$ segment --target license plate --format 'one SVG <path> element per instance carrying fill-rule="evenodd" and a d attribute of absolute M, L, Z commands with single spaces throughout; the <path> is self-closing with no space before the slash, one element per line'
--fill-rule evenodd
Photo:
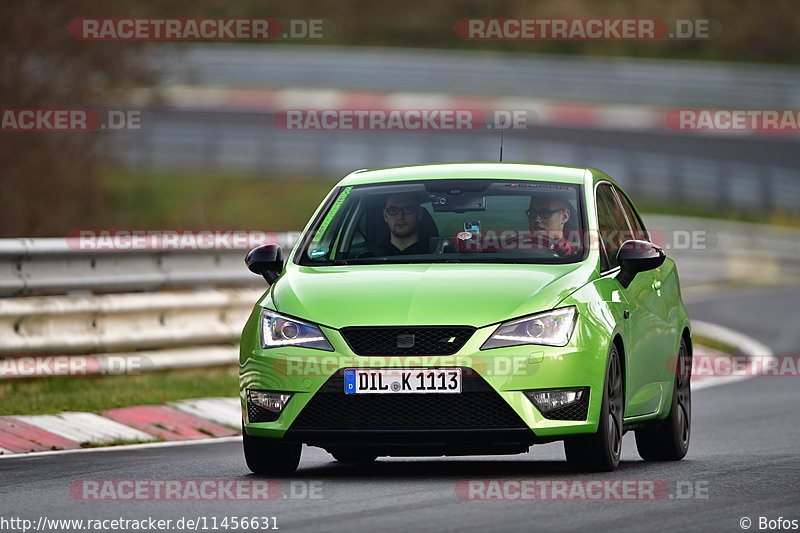
<path fill-rule="evenodd" d="M 425 393 L 461 393 L 462 379 L 461 368 L 393 369 L 345 369 L 344 391 L 348 394 L 402 394 Z"/>

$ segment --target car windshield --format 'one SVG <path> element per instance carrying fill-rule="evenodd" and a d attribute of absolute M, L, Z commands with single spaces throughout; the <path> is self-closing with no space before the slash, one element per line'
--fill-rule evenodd
<path fill-rule="evenodd" d="M 320 214 L 302 241 L 296 262 L 302 265 L 385 264 L 451 262 L 536 263 L 572 263 L 583 259 L 585 250 L 582 241 L 585 226 L 579 185 L 539 181 L 469 180 L 429 180 L 349 186 L 339 189 L 336 196 Z"/>

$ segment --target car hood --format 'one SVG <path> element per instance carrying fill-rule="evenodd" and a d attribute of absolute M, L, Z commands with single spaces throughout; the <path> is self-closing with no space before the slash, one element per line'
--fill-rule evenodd
<path fill-rule="evenodd" d="M 480 327 L 551 308 L 587 282 L 594 270 L 587 262 L 560 265 L 456 264 L 374 265 L 323 267 L 291 267 L 274 285 L 261 303 L 279 312 L 337 329 L 348 326 L 407 325 L 468 325 Z"/>

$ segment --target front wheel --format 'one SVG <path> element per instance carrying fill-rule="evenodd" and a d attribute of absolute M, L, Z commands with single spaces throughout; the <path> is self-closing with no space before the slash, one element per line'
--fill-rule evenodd
<path fill-rule="evenodd" d="M 621 451 L 623 432 L 623 411 L 624 399 L 622 373 L 617 346 L 613 344 L 608 358 L 598 431 L 592 435 L 572 437 L 564 441 L 565 454 L 570 467 L 577 471 L 590 472 L 605 472 L 615 470 L 619 463 Z"/>
<path fill-rule="evenodd" d="M 253 473 L 261 475 L 286 474 L 293 473 L 298 467 L 301 454 L 301 443 L 287 442 L 277 439 L 248 435 L 243 427 L 242 435 L 245 459 L 248 467 Z"/>
<path fill-rule="evenodd" d="M 639 455 L 646 461 L 672 461 L 681 460 L 688 451 L 691 429 L 691 358 L 685 341 L 681 339 L 674 383 L 670 413 L 667 419 L 653 427 L 645 428 L 636 431 L 636 442 Z"/>

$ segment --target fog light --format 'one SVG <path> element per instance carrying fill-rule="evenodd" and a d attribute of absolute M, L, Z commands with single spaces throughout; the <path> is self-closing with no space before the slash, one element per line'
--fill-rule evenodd
<path fill-rule="evenodd" d="M 575 389 L 546 390 L 536 391 L 524 391 L 528 397 L 541 412 L 547 412 L 581 401 L 585 394 L 588 394 L 588 388 L 579 388 Z"/>
<path fill-rule="evenodd" d="M 256 406 L 274 413 L 281 413 L 292 396 L 293 393 L 252 390 L 248 389 L 247 392 L 249 401 Z"/>

